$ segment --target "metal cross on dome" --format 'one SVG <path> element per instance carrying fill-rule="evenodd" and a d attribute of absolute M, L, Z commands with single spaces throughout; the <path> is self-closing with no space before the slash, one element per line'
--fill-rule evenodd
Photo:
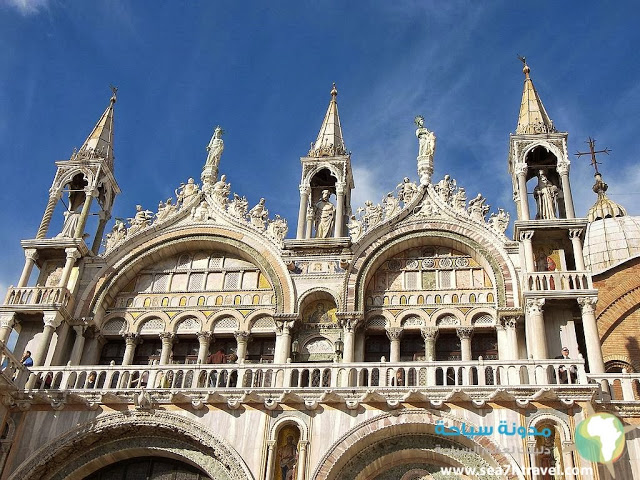
<path fill-rule="evenodd" d="M 597 166 L 601 162 L 597 162 L 596 154 L 600 153 L 604 153 L 608 155 L 611 150 L 607 148 L 597 151 L 595 150 L 595 146 L 596 140 L 588 136 L 588 141 L 584 143 L 588 143 L 590 150 L 589 152 L 577 152 L 575 154 L 578 158 L 584 155 L 591 154 L 591 165 L 594 167 L 596 175 L 599 175 L 600 173 Z"/>

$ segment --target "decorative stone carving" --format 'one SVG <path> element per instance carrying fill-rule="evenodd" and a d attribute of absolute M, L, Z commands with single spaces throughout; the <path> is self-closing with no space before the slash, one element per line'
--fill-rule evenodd
<path fill-rule="evenodd" d="M 433 341 L 437 338 L 439 331 L 440 330 L 436 327 L 423 327 L 425 328 L 421 328 L 421 334 L 425 341 Z"/>
<path fill-rule="evenodd" d="M 581 309 L 582 314 L 593 314 L 595 311 L 595 306 L 597 302 L 597 296 L 591 296 L 589 297 L 577 297 L 577 301 Z"/>
<path fill-rule="evenodd" d="M 416 184 L 410 181 L 409 177 L 404 177 L 403 181 L 399 184 L 396 188 L 398 192 L 398 198 L 405 206 L 410 203 L 418 192 L 418 188 Z"/>
<path fill-rule="evenodd" d="M 505 209 L 499 208 L 497 213 L 492 213 L 488 221 L 490 226 L 496 231 L 504 235 L 509 223 L 510 217 L 509 213 L 503 210 Z"/>
<path fill-rule="evenodd" d="M 207 147 L 208 156 L 206 161 L 205 166 L 211 166 L 218 167 L 224 148 L 224 143 L 222 139 L 224 132 L 220 126 L 215 126 L 214 132 L 210 141 Z"/>
<path fill-rule="evenodd" d="M 192 209 L 191 217 L 193 220 L 202 222 L 213 218 L 208 202 L 204 199 L 201 203 Z"/>
<path fill-rule="evenodd" d="M 466 203 L 467 200 L 465 188 L 460 186 L 458 190 L 453 196 L 452 201 L 452 205 L 455 210 L 462 212 L 466 212 L 467 208 Z"/>
<path fill-rule="evenodd" d="M 545 303 L 545 299 L 541 298 L 530 298 L 526 300 L 526 311 L 527 315 L 543 314 L 543 307 Z"/>
<path fill-rule="evenodd" d="M 390 327 L 385 329 L 387 336 L 388 337 L 390 341 L 395 341 L 399 340 L 402 334 L 403 330 L 401 327 Z"/>
<path fill-rule="evenodd" d="M 268 220 L 268 223 L 266 231 L 267 235 L 273 239 L 276 243 L 281 244 L 288 231 L 288 226 L 286 220 L 281 218 L 277 213 L 274 220 Z"/>
<path fill-rule="evenodd" d="M 127 230 L 125 224 L 125 220 L 121 218 L 116 218 L 115 223 L 113 227 L 111 232 L 106 235 L 105 248 L 106 253 L 114 248 L 114 247 L 125 239 L 127 235 Z"/>
<path fill-rule="evenodd" d="M 241 197 L 238 194 L 234 193 L 233 200 L 229 203 L 228 210 L 231 214 L 237 218 L 241 218 L 242 219 L 246 218 L 248 210 L 248 202 L 245 196 Z"/>
<path fill-rule="evenodd" d="M 383 214 L 382 207 L 378 204 L 374 205 L 372 201 L 368 200 L 365 203 L 364 215 L 363 219 L 368 230 L 374 225 L 382 221 Z"/>
<path fill-rule="evenodd" d="M 166 203 L 161 201 L 159 203 L 158 207 L 158 211 L 155 216 L 156 218 L 155 223 L 162 223 L 170 217 L 177 212 L 177 205 L 172 204 L 173 199 L 171 197 L 167 199 Z"/>
<path fill-rule="evenodd" d="M 260 230 L 265 230 L 265 223 L 268 218 L 268 211 L 265 207 L 265 199 L 261 198 L 259 202 L 249 211 L 249 216 L 251 224 L 252 225 Z"/>
<path fill-rule="evenodd" d="M 419 143 L 418 162 L 418 172 L 420 177 L 420 181 L 423 185 L 427 185 L 430 181 L 431 175 L 433 172 L 433 159 L 435 151 L 436 142 L 436 138 L 435 134 L 424 127 L 424 117 L 420 115 L 415 117 L 414 122 L 417 127 L 416 134 Z"/>
<path fill-rule="evenodd" d="M 471 327 L 457 327 L 456 330 L 457 336 L 461 339 L 470 339 L 472 334 L 473 334 L 473 328 Z"/>
<path fill-rule="evenodd" d="M 484 204 L 485 198 L 479 193 L 475 198 L 469 201 L 468 212 L 471 218 L 479 222 L 484 223 L 485 221 L 485 217 L 489 210 L 490 206 Z"/>
<path fill-rule="evenodd" d="M 439 196 L 445 203 L 450 204 L 452 200 L 453 194 L 457 186 L 456 181 L 451 179 L 450 175 L 446 174 L 442 180 L 435 185 L 435 189 Z"/>
<path fill-rule="evenodd" d="M 361 237 L 363 233 L 363 225 L 361 221 L 357 219 L 355 215 L 351 215 L 350 220 L 347 226 L 349 230 L 349 235 L 351 238 L 352 242 L 357 242 Z"/>
<path fill-rule="evenodd" d="M 393 217 L 400 211 L 399 200 L 394 196 L 393 192 L 389 192 L 383 199 L 382 202 L 384 206 L 384 219 L 386 220 Z"/>
<path fill-rule="evenodd" d="M 211 194 L 215 202 L 224 207 L 227 204 L 231 186 L 230 184 L 226 182 L 226 175 L 223 174 L 220 179 L 220 180 L 215 183 L 212 188 Z"/>
<path fill-rule="evenodd" d="M 182 183 L 180 185 L 175 191 L 177 201 L 176 205 L 183 206 L 187 206 L 189 205 L 198 198 L 199 189 L 199 185 L 195 184 L 195 180 L 193 178 L 189 178 L 186 184 Z"/>
<path fill-rule="evenodd" d="M 145 388 L 141 388 L 139 393 L 134 396 L 134 404 L 137 410 L 147 411 L 152 409 L 153 401 L 151 395 L 147 392 Z"/>
<path fill-rule="evenodd" d="M 314 206 L 315 238 L 328 238 L 332 236 L 335 214 L 335 207 L 329 200 L 331 193 L 329 190 L 323 190 L 321 198 Z"/>
<path fill-rule="evenodd" d="M 429 198 L 425 198 L 418 210 L 417 208 L 416 214 L 427 217 L 436 217 L 440 215 L 439 207 Z"/>
<path fill-rule="evenodd" d="M 548 180 L 543 170 L 539 170 L 538 175 L 538 183 L 533 192 L 537 207 L 536 219 L 553 219 L 557 218 L 558 204 L 558 198 L 562 198 L 562 191 Z"/>
<path fill-rule="evenodd" d="M 561 175 L 568 175 L 570 167 L 570 162 L 567 160 L 558 160 L 556 168 L 557 172 Z"/>
<path fill-rule="evenodd" d="M 128 230 L 128 234 L 132 235 L 138 232 L 151 225 L 151 221 L 153 218 L 153 212 L 147 210 L 143 210 L 143 207 L 140 205 L 136 205 L 136 212 L 135 217 L 127 219 L 130 226 Z"/>

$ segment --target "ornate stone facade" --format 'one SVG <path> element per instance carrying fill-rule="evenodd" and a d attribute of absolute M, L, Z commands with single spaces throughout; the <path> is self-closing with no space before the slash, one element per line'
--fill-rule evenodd
<path fill-rule="evenodd" d="M 82 149 L 60 165 L 36 239 L 25 240 L 25 269 L 0 309 L 2 432 L 0 459 L 3 479 L 85 479 L 106 467 L 148 456 L 168 458 L 197 467 L 203 476 L 224 479 L 288 480 L 327 479 L 443 478 L 440 467 L 502 469 L 476 478 L 532 478 L 525 470 L 553 461 L 565 467 L 600 468 L 572 451 L 575 426 L 594 408 L 620 411 L 628 424 L 638 401 L 630 372 L 610 390 L 598 335 L 616 339 L 597 322 L 615 325 L 614 307 L 601 305 L 581 251 L 586 219 L 575 218 L 568 175 L 566 134 L 557 132 L 537 96 L 525 64 L 525 85 L 517 132 L 510 140 L 509 163 L 518 211 L 513 240 L 507 237 L 509 214 L 480 193 L 468 199 L 463 185 L 449 175 L 432 181 L 437 137 L 416 117 L 418 152 L 414 176 L 400 176 L 395 190 L 352 209 L 353 174 L 338 115 L 336 85 L 317 139 L 301 162 L 300 207 L 295 234 L 290 234 L 287 220 L 269 212 L 264 198 L 251 208 L 243 192 L 235 193 L 224 171 L 223 129 L 215 127 L 198 184 L 196 172 L 153 212 L 139 205 L 129 219 L 115 219 L 111 232 L 103 235 L 117 188 L 111 151 L 115 96 Z M 76 186 L 62 233 L 47 234 L 48 224 L 62 188 Z M 104 210 L 96 232 L 84 232 L 94 197 Z M 528 431 L 538 425 L 551 431 L 542 451 Z M 32 351 L 32 365 L 15 357 L 4 344 L 15 337 L 15 352 Z M 640 449 L 637 439 L 627 439 L 629 456 Z M 34 265 L 41 270 L 34 286 L 27 286 Z M 514 435 L 498 434 L 502 422 L 514 427 Z M 600 478 L 585 471 L 564 478 Z M 95 236 L 92 249 L 85 244 L 87 234 Z M 606 342 L 607 361 L 623 361 L 613 357 Z M 635 472 L 629 460 L 620 472 Z M 570 357 L 556 358 L 566 345 Z M 625 357 L 634 369 L 640 361 Z"/>

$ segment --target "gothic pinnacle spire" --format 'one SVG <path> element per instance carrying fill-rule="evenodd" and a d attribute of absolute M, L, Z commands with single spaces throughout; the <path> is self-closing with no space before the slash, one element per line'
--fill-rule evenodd
<path fill-rule="evenodd" d="M 530 77 L 530 68 L 527 63 L 525 57 L 517 56 L 523 62 L 523 71 L 525 78 L 521 104 L 516 132 L 516 134 L 527 134 L 550 133 L 557 132 L 552 121 L 549 117 L 536 90 Z"/>
<path fill-rule="evenodd" d="M 108 106 L 87 138 L 78 152 L 77 156 L 88 158 L 103 158 L 112 170 L 114 161 L 113 148 L 114 104 L 116 103 L 117 95 L 117 87 L 111 86 L 112 95 Z"/>
<path fill-rule="evenodd" d="M 309 154 L 310 157 L 332 156 L 345 155 L 346 153 L 338 111 L 337 100 L 336 100 L 338 92 L 335 83 L 333 83 L 331 94 L 331 99 L 325 116 L 315 143 L 311 147 Z"/>

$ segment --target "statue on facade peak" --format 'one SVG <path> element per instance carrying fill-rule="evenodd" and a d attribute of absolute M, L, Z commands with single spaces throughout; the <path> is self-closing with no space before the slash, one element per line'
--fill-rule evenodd
<path fill-rule="evenodd" d="M 447 204 L 451 204 L 453 193 L 457 187 L 455 179 L 451 179 L 450 175 L 447 175 L 435 185 L 435 189 L 438 193 L 441 199 Z"/>
<path fill-rule="evenodd" d="M 433 158 L 435 151 L 435 146 L 436 138 L 435 134 L 427 129 L 424 125 L 424 118 L 421 114 L 415 117 L 414 122 L 417 127 L 416 133 L 419 143 L 419 150 L 418 157 L 428 157 Z"/>
<path fill-rule="evenodd" d="M 220 126 L 216 126 L 214 132 L 210 141 L 207 147 L 208 154 L 205 166 L 218 166 L 222 153 L 224 149 L 224 143 L 222 139 L 224 132 Z"/>
<path fill-rule="evenodd" d="M 466 192 L 464 187 L 459 187 L 453 196 L 452 205 L 456 210 L 461 211 L 466 211 L 467 206 L 466 205 L 467 198 L 466 196 Z"/>
<path fill-rule="evenodd" d="M 469 201 L 468 208 L 468 212 L 471 218 L 477 221 L 481 222 L 485 222 L 485 217 L 489 210 L 490 206 L 484 203 L 486 199 L 479 193 L 476 197 Z"/>
<path fill-rule="evenodd" d="M 218 204 L 223 206 L 227 204 L 231 186 L 230 183 L 226 183 L 226 175 L 223 174 L 220 178 L 213 186 L 211 193 L 214 199 Z"/>
<path fill-rule="evenodd" d="M 182 182 L 179 187 L 175 191 L 176 196 L 177 200 L 176 205 L 177 206 L 187 205 L 197 198 L 197 194 L 200 190 L 198 185 L 193 178 L 189 178 L 186 184 Z"/>
<path fill-rule="evenodd" d="M 177 205 L 172 204 L 173 200 L 171 196 L 166 202 L 167 203 L 160 201 L 158 207 L 158 211 L 156 214 L 156 223 L 160 223 L 164 221 L 169 218 L 172 214 L 177 212 Z"/>
<path fill-rule="evenodd" d="M 268 220 L 268 223 L 266 231 L 267 235 L 273 239 L 278 243 L 281 243 L 285 237 L 288 231 L 288 226 L 286 220 L 280 217 L 277 213 L 274 220 Z"/>
<path fill-rule="evenodd" d="M 398 190 L 398 197 L 401 202 L 405 205 L 409 204 L 413 199 L 417 193 L 418 188 L 416 184 L 410 181 L 409 177 L 404 177 L 403 181 L 395 188 Z"/>
<path fill-rule="evenodd" d="M 508 212 L 501 208 L 498 208 L 498 212 L 491 214 L 488 220 L 489 225 L 495 230 L 500 233 L 504 234 L 508 227 L 510 216 Z"/>
<path fill-rule="evenodd" d="M 136 233 L 151 225 L 151 221 L 154 215 L 152 211 L 142 209 L 144 208 L 140 205 L 136 205 L 136 213 L 133 218 L 128 218 L 129 225 L 128 234 L 131 235 Z"/>
<path fill-rule="evenodd" d="M 265 207 L 265 199 L 261 198 L 258 203 L 254 207 L 249 210 L 249 216 L 251 224 L 255 227 L 263 231 L 265 227 L 265 223 L 268 218 L 268 211 Z"/>
<path fill-rule="evenodd" d="M 244 219 L 247 215 L 248 209 L 248 202 L 245 196 L 241 197 L 236 193 L 233 193 L 233 200 L 229 203 L 228 210 L 229 213 L 238 218 Z"/>
<path fill-rule="evenodd" d="M 395 197 L 393 192 L 390 192 L 383 198 L 382 202 L 384 206 L 384 220 L 388 219 L 396 215 L 400 211 L 399 200 Z"/>

